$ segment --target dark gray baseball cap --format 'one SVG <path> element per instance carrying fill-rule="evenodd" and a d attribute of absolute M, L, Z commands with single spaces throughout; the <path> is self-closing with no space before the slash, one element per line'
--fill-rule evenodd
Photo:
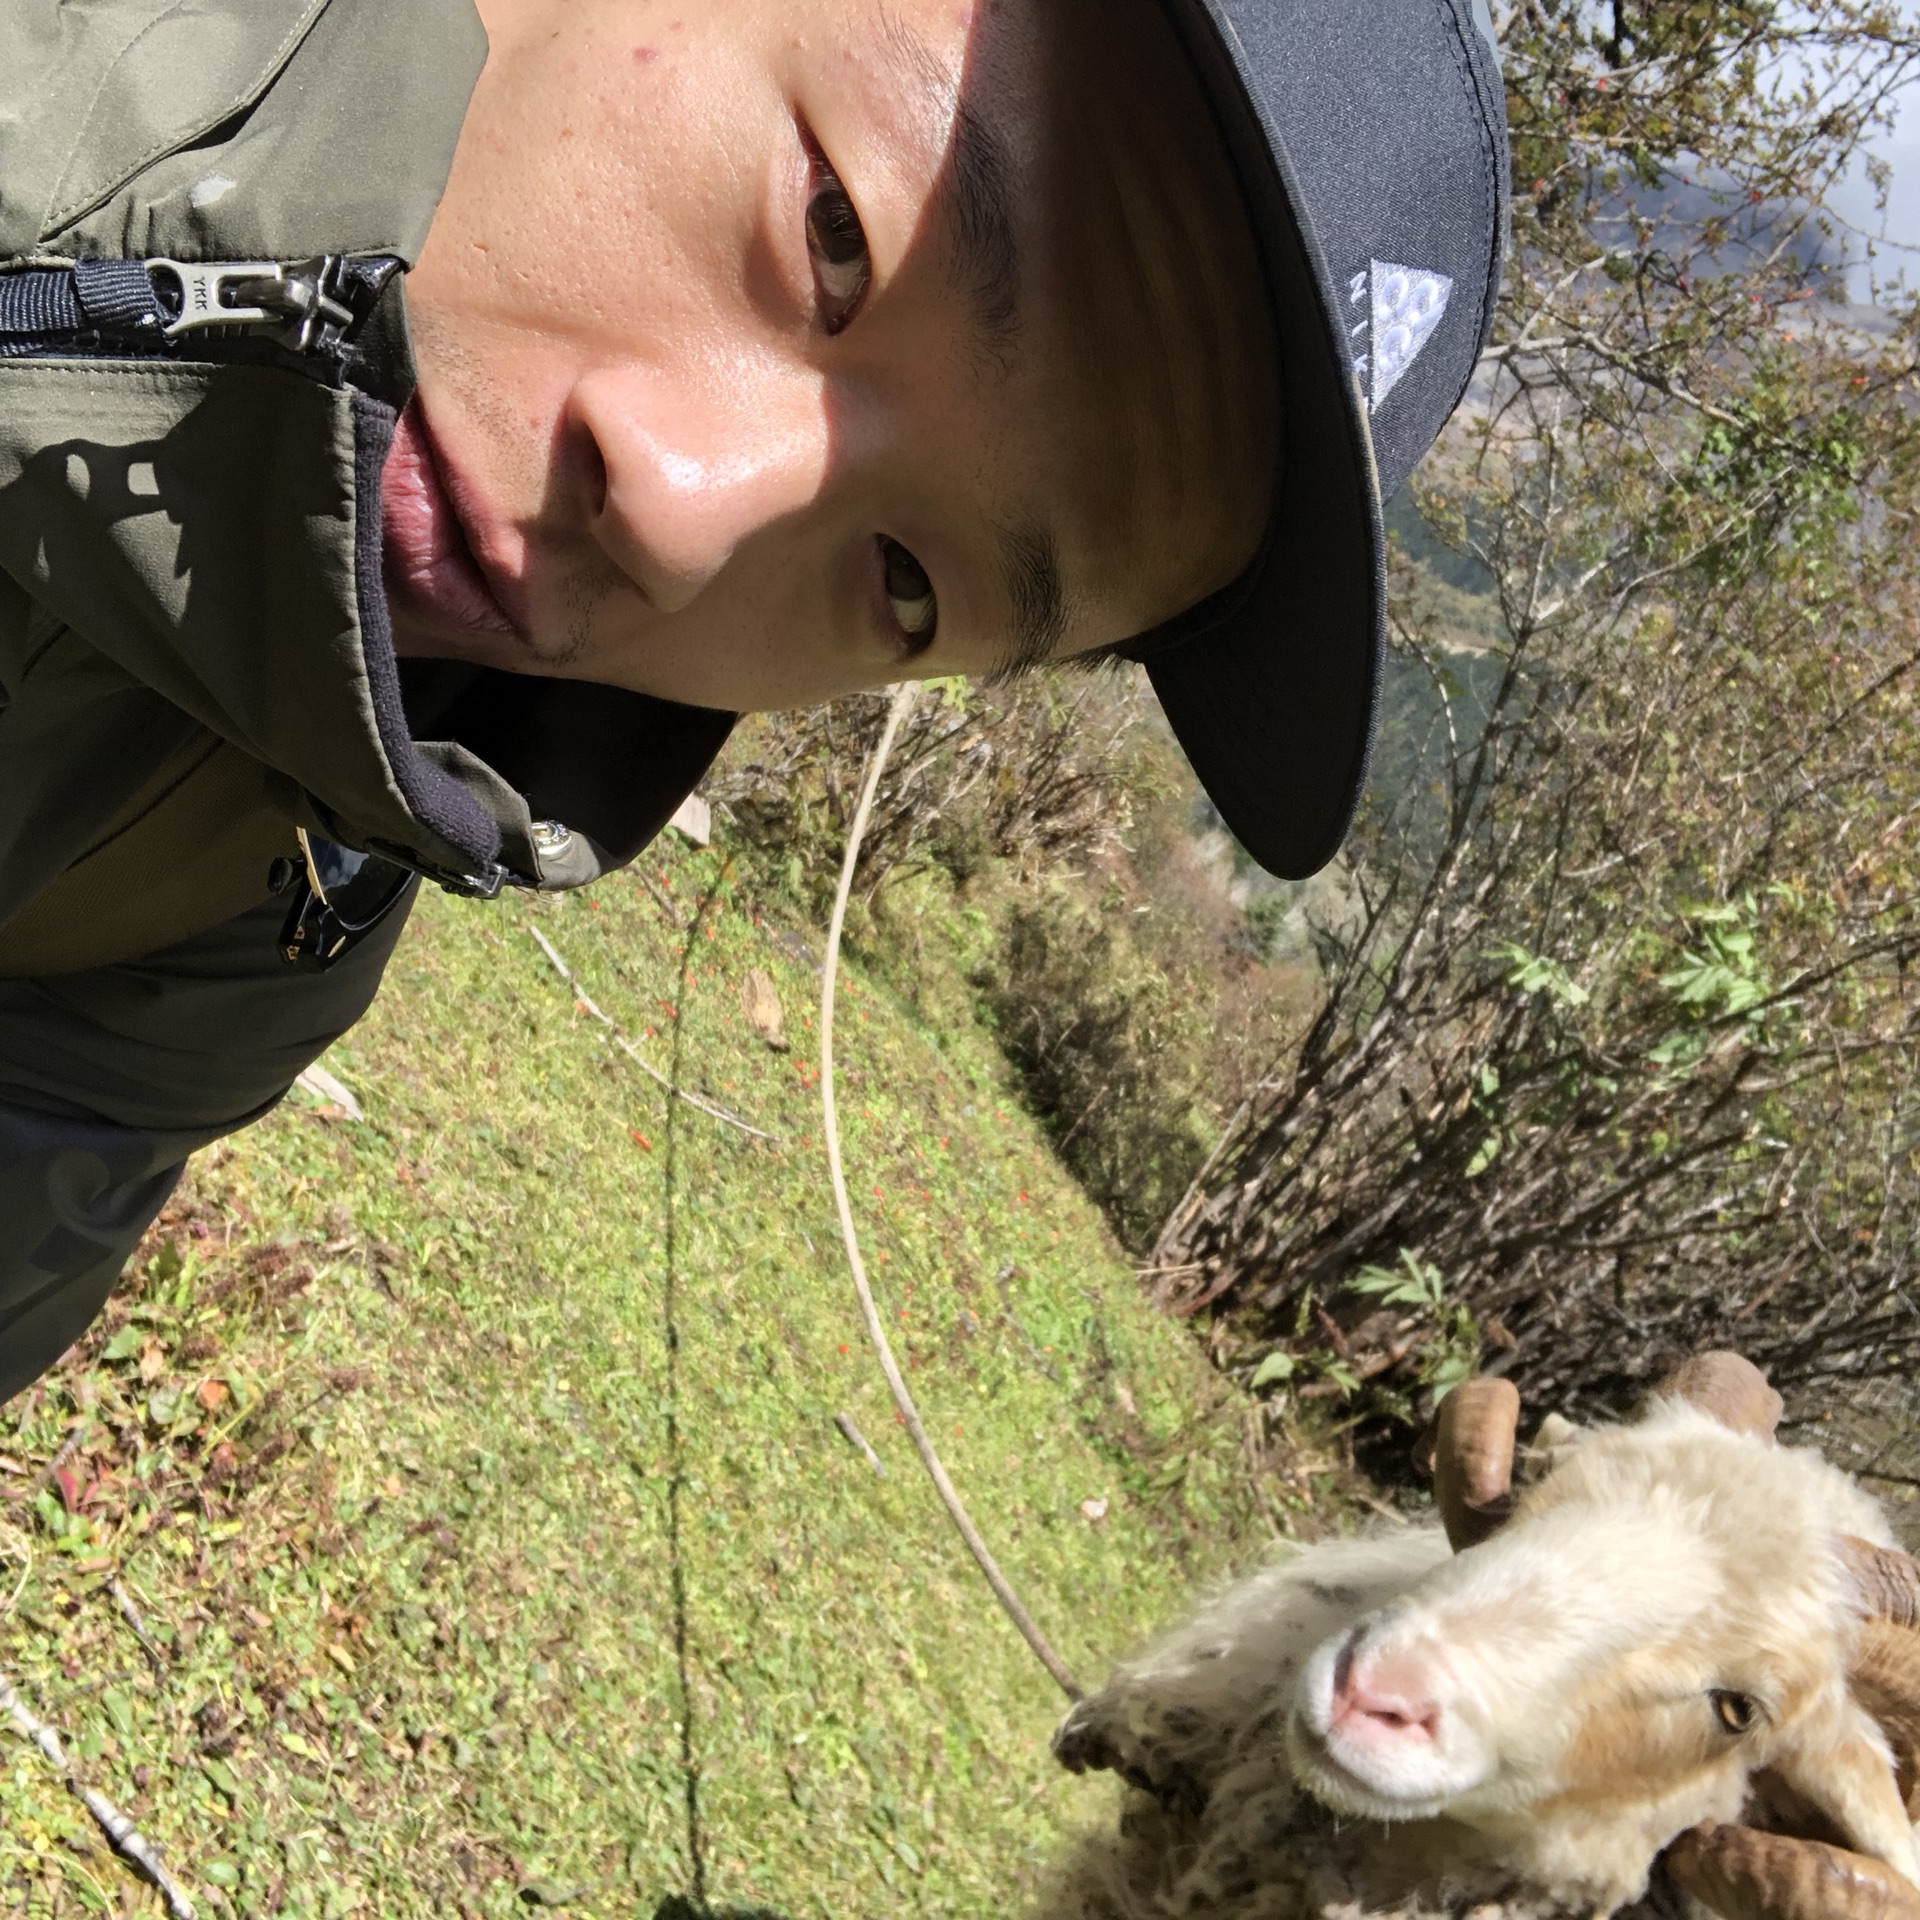
<path fill-rule="evenodd" d="M 1509 160 L 1502 86 L 1487 0 L 1162 0 L 1207 88 L 1242 187 L 1269 283 L 1281 370 L 1281 436 L 1274 501 L 1261 553 L 1234 585 L 1120 650 L 1144 663 L 1176 735 L 1224 821 L 1259 863 L 1281 877 L 1306 877 L 1334 857 L 1363 787 L 1375 723 L 1385 626 L 1383 503 L 1409 475 L 1463 395 L 1491 326 L 1507 232 Z"/>

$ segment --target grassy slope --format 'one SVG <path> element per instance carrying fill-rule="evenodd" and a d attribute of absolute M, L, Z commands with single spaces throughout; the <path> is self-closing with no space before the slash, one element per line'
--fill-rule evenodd
<path fill-rule="evenodd" d="M 71 1739 L 86 1775 L 129 1808 L 214 1911 L 327 1915 L 504 1914 L 546 1901 L 583 1915 L 1009 1913 L 1064 1826 L 1104 1805 L 1104 1789 L 1059 1776 L 1044 1748 L 1060 1703 L 944 1527 L 865 1352 L 838 1248 L 818 1138 L 806 943 L 724 883 L 690 943 L 630 874 L 565 902 L 423 905 L 376 1011 L 328 1060 L 367 1105 L 364 1125 L 296 1104 L 203 1159 L 83 1356 L 0 1418 L 0 1662 Z M 1150 1314 L 1096 1217 L 1011 1100 L 992 1045 L 930 976 L 916 1008 L 856 969 L 842 1012 L 849 1164 L 878 1280 L 948 1461 L 1034 1609 L 1084 1676 L 1252 1543 L 1239 1420 L 1189 1341 Z M 157 1912 L 26 1745 L 0 1742 L 0 1909 Z M 603 1003 L 661 1064 L 680 1046 L 685 1080 L 782 1136 L 769 1148 L 664 1099 L 577 1010 L 529 937 L 535 918 Z M 797 1051 L 770 1052 L 741 1018 L 739 981 L 756 964 L 778 981 Z M 648 861 L 684 914 L 721 873 L 716 856 L 676 850 Z M 879 1479 L 831 1425 L 848 1409 L 886 1461 Z M 146 1656 L 112 1595 L 116 1575 L 155 1648 Z M 64 1437 L 79 1436 L 55 1480 L 45 1470 Z"/>

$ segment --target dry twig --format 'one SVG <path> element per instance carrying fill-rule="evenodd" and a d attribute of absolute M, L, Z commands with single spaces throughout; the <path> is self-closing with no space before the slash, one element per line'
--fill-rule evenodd
<path fill-rule="evenodd" d="M 10 1681 L 0 1674 L 0 1706 L 24 1737 L 33 1743 L 60 1774 L 68 1789 L 80 1800 L 108 1840 L 114 1851 L 139 1871 L 161 1894 L 171 1920 L 198 1920 L 195 1906 L 168 1874 L 154 1845 L 142 1836 L 131 1820 L 101 1793 L 81 1782 L 55 1730 L 27 1707 Z"/>
<path fill-rule="evenodd" d="M 115 1576 L 109 1580 L 108 1591 L 122 1617 L 131 1630 L 157 1675 L 165 1671 L 165 1659 L 158 1646 L 150 1636 L 143 1619 L 119 1578 Z"/>
<path fill-rule="evenodd" d="M 850 830 L 828 933 L 821 1001 L 821 1098 L 830 1176 L 842 1235 L 863 1319 L 898 1411 L 947 1512 L 1003 1608 L 1051 1676 L 1072 1701 L 1084 1698 L 1083 1692 L 1012 1587 L 971 1518 L 930 1439 L 893 1354 L 867 1276 L 852 1214 L 842 1159 L 837 1115 L 833 1027 L 839 957 L 845 918 L 874 796 L 900 724 L 912 706 L 918 688 L 908 681 L 895 689 L 885 726 L 871 756 Z"/>
<path fill-rule="evenodd" d="M 851 1416 L 845 1410 L 834 1415 L 834 1424 L 844 1437 L 866 1460 L 876 1474 L 885 1477 L 884 1465 Z"/>

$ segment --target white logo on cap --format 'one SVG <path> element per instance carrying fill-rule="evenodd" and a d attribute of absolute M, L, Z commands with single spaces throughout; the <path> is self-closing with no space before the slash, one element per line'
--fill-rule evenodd
<path fill-rule="evenodd" d="M 1349 331 L 1356 342 L 1369 336 L 1370 351 L 1357 355 L 1353 368 L 1367 388 L 1369 411 L 1376 411 L 1428 343 L 1445 313 L 1454 284 L 1450 277 L 1434 271 L 1374 259 L 1366 272 L 1352 275 L 1349 286 L 1349 303 L 1363 314 Z"/>

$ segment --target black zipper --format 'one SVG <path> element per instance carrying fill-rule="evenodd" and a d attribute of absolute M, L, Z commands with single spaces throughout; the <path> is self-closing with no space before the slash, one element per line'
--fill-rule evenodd
<path fill-rule="evenodd" d="M 85 259 L 66 267 L 29 267 L 0 272 L 0 359 L 30 357 L 166 358 L 268 360 L 336 384 L 343 383 L 355 336 L 403 263 L 391 255 L 328 255 L 292 262 L 259 260 Z"/>

